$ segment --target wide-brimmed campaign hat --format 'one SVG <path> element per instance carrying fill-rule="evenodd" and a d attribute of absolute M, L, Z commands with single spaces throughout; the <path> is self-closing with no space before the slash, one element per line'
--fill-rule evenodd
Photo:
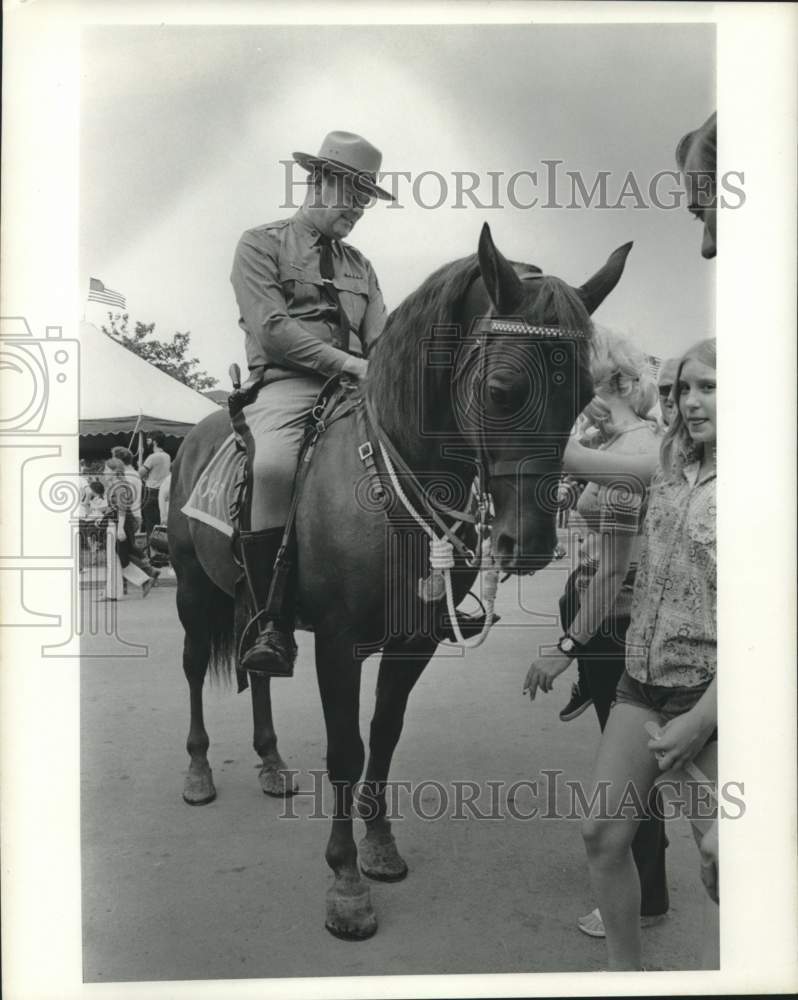
<path fill-rule="evenodd" d="M 381 166 L 382 153 L 362 136 L 344 131 L 333 131 L 326 136 L 317 155 L 294 151 L 293 156 L 297 163 L 306 170 L 311 171 L 318 167 L 325 167 L 357 177 L 362 190 L 372 193 L 375 197 L 386 200 L 395 200 L 394 196 L 378 186 L 375 180 Z"/>

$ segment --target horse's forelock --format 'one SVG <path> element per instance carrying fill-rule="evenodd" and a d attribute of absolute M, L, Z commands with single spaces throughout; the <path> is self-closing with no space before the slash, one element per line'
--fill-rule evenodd
<path fill-rule="evenodd" d="M 553 276 L 546 276 L 537 281 L 530 283 L 529 295 L 535 297 L 525 316 L 526 320 L 534 325 L 557 326 L 564 330 L 580 331 L 587 335 L 587 340 L 579 340 L 578 354 L 580 369 L 585 373 L 589 373 L 590 341 L 593 331 L 593 322 L 578 292 L 563 280 Z"/>
<path fill-rule="evenodd" d="M 562 328 L 592 333 L 592 322 L 583 301 L 575 289 L 559 278 L 552 276 L 546 276 L 530 284 L 529 294 L 532 301 L 525 318 L 536 325 L 554 325 Z"/>

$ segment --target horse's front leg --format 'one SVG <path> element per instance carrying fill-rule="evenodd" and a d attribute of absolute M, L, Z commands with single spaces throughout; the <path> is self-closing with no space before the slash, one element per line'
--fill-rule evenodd
<path fill-rule="evenodd" d="M 288 769 L 277 748 L 277 738 L 273 723 L 269 676 L 253 674 L 249 675 L 253 713 L 253 747 L 263 762 L 258 776 L 264 794 L 276 797 L 285 797 L 295 794 L 296 786 L 293 775 Z"/>
<path fill-rule="evenodd" d="M 378 675 L 375 710 L 370 729 L 369 760 L 359 802 L 359 811 L 366 824 L 366 834 L 358 846 L 361 872 L 372 879 L 389 882 L 399 881 L 406 877 L 408 870 L 407 865 L 397 849 L 386 807 L 386 785 L 393 755 L 401 734 L 406 706 L 410 692 L 431 658 L 436 646 L 435 640 L 420 638 L 411 641 L 400 647 L 388 647 L 383 654 Z"/>
<path fill-rule="evenodd" d="M 353 788 L 362 775 L 365 753 L 359 730 L 359 706 L 361 663 L 353 657 L 353 642 L 342 637 L 325 638 L 316 633 L 316 667 L 327 732 L 327 769 L 333 792 L 333 816 L 331 832 L 326 851 L 326 860 L 334 874 L 334 882 L 327 895 L 326 928 L 337 937 L 353 940 L 361 940 L 372 936 L 377 931 L 377 920 L 371 904 L 369 888 L 360 877 L 357 861 L 357 850 L 353 836 Z"/>

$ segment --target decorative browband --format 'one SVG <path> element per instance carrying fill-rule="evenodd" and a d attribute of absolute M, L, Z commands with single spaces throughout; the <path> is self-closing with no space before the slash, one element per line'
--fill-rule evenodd
<path fill-rule="evenodd" d="M 591 333 L 581 330 L 566 329 L 556 326 L 534 326 L 521 321 L 515 321 L 496 319 L 489 319 L 489 329 L 491 333 L 524 334 L 537 337 L 582 339 L 591 339 Z"/>

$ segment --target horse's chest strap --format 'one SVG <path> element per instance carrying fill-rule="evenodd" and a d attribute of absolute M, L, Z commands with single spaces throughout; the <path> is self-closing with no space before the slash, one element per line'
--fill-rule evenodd
<path fill-rule="evenodd" d="M 374 449 L 369 436 L 369 430 L 365 410 L 365 406 L 361 404 L 356 409 L 356 416 L 360 438 L 362 442 L 358 447 L 358 456 L 363 464 L 371 481 L 371 496 L 382 504 L 386 504 L 386 492 L 381 481 L 381 477 L 374 458 Z"/>

